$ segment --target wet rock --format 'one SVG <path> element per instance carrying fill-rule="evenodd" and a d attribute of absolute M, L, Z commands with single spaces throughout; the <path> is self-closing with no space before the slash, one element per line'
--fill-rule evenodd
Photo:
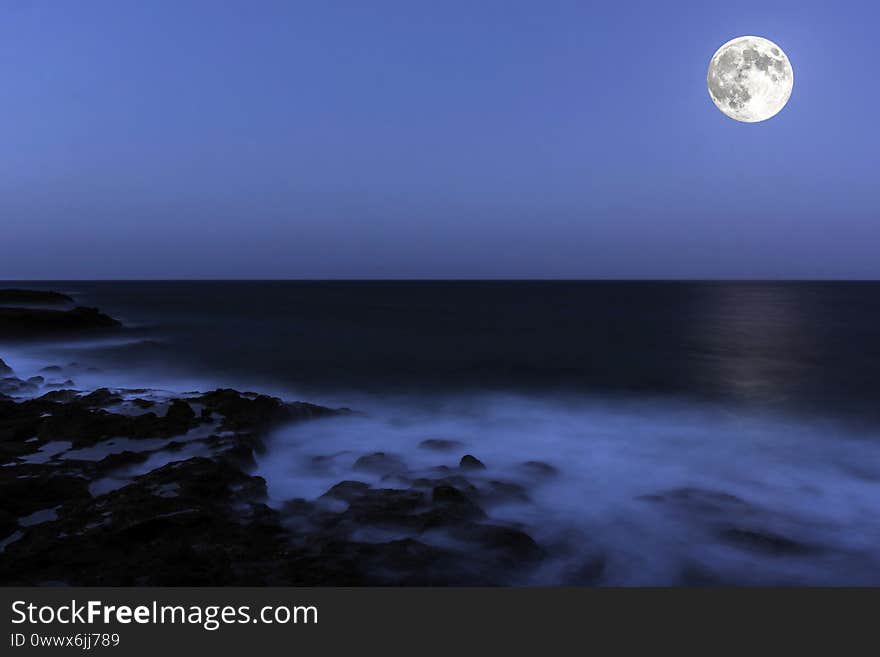
<path fill-rule="evenodd" d="M 41 474 L 23 479 L 18 479 L 15 473 L 6 473 L 12 468 L 5 468 L 0 473 L 0 490 L 3 494 L 0 498 L 0 510 L 18 518 L 23 517 L 40 510 L 68 503 L 75 500 L 89 498 L 88 481 L 81 476 L 57 475 L 45 467 Z"/>
<path fill-rule="evenodd" d="M 80 398 L 81 403 L 86 406 L 100 408 L 120 403 L 123 399 L 121 395 L 106 388 L 100 388 Z"/>
<path fill-rule="evenodd" d="M 371 486 L 364 482 L 347 480 L 337 484 L 324 493 L 322 497 L 330 497 L 343 500 L 349 502 L 364 494 Z"/>
<path fill-rule="evenodd" d="M 79 393 L 75 390 L 68 389 L 64 390 L 58 390 L 49 392 L 39 397 L 38 401 L 62 404 L 66 404 L 79 399 Z"/>
<path fill-rule="evenodd" d="M 463 445 L 460 441 L 448 439 L 440 439 L 435 438 L 423 440 L 419 444 L 420 448 L 436 451 L 450 451 L 461 447 Z"/>
<path fill-rule="evenodd" d="M 181 433 L 188 431 L 194 424 L 196 415 L 189 404 L 179 399 L 174 399 L 171 403 L 165 415 L 165 421 L 169 426 L 179 428 Z"/>
<path fill-rule="evenodd" d="M 507 482 L 471 483 L 461 470 L 440 469 L 409 473 L 400 457 L 379 452 L 362 456 L 357 467 L 383 476 L 396 487 L 374 488 L 365 482 L 342 481 L 316 500 L 294 500 L 277 512 L 265 505 L 266 482 L 246 473 L 267 429 L 277 423 L 332 415 L 336 411 L 306 404 L 288 404 L 272 397 L 221 390 L 168 401 L 168 410 L 127 415 L 106 410 L 123 401 L 119 392 L 99 390 L 79 398 L 73 391 L 58 391 L 25 401 L 0 400 L 0 446 L 9 446 L 9 459 L 37 450 L 49 440 L 70 441 L 76 449 L 112 438 L 172 438 L 202 423 L 200 404 L 225 429 L 207 438 L 181 438 L 162 449 L 113 453 L 96 462 L 62 457 L 45 463 L 18 463 L 0 469 L 0 531 L 20 531 L 21 537 L 9 545 L 0 562 L 0 584 L 26 584 L 57 580 L 76 585 L 119 585 L 474 584 L 502 584 L 534 563 L 529 537 L 517 528 L 491 523 L 478 503 L 482 495 L 519 496 L 520 488 Z M 213 456 L 179 460 L 129 480 L 123 486 L 93 497 L 88 484 L 148 460 L 152 454 L 183 448 L 198 439 Z M 57 518 L 19 529 L 16 519 L 57 506 Z M 451 537 L 450 547 L 439 548 L 428 544 L 441 536 Z M 124 396 L 148 393 L 128 390 Z"/>
<path fill-rule="evenodd" d="M 204 405 L 203 416 L 216 413 L 224 417 L 220 427 L 231 430 L 246 429 L 265 430 L 284 422 L 324 417 L 338 414 L 338 411 L 315 405 L 300 402 L 287 404 L 276 398 L 263 395 L 249 397 L 230 389 L 220 389 L 189 400 Z"/>
<path fill-rule="evenodd" d="M 34 382 L 24 381 L 16 377 L 5 377 L 0 380 L 0 392 L 10 396 L 21 395 L 30 395 L 39 391 L 39 386 Z"/>
<path fill-rule="evenodd" d="M 457 530 L 454 535 L 480 545 L 483 549 L 493 552 L 495 557 L 511 563 L 525 563 L 538 561 L 543 557 L 543 551 L 529 535 L 517 528 L 496 525 L 470 524 Z"/>
<path fill-rule="evenodd" d="M 434 503 L 449 504 L 461 504 L 470 503 L 470 499 L 463 493 L 453 486 L 445 485 L 441 485 L 433 488 L 432 493 L 432 500 Z"/>
<path fill-rule="evenodd" d="M 244 444 L 238 444 L 221 451 L 218 455 L 220 459 L 241 469 L 249 470 L 256 467 L 256 463 L 254 455 L 254 449 L 250 445 Z"/>
<path fill-rule="evenodd" d="M 480 460 L 475 457 L 471 455 L 467 454 L 462 457 L 459 463 L 459 468 L 466 470 L 483 470 L 487 468 Z"/>
<path fill-rule="evenodd" d="M 96 401 L 102 403 L 114 397 L 104 398 L 102 391 L 97 391 L 86 397 L 80 399 L 80 403 L 55 404 L 48 414 L 40 417 L 37 435 L 44 440 L 71 440 L 75 447 L 87 446 L 114 437 L 126 437 L 134 439 L 151 438 L 168 438 L 185 433 L 196 426 L 195 420 L 182 410 L 169 417 L 160 417 L 151 412 L 133 415 L 113 413 L 92 406 Z"/>
<path fill-rule="evenodd" d="M 209 459 L 197 458 L 170 464 L 135 479 L 133 483 L 101 497 L 62 507 L 56 521 L 29 528 L 23 537 L 8 549 L 0 566 L 0 581 L 26 584 L 60 578 L 74 584 L 116 583 L 120 585 L 173 584 L 273 583 L 274 564 L 283 559 L 284 549 L 276 514 L 258 500 L 265 496 L 265 481 Z"/>
<path fill-rule="evenodd" d="M 433 528 L 458 526 L 467 522 L 486 518 L 485 512 L 466 495 L 452 486 L 441 485 L 434 488 L 432 494 L 433 507 L 420 515 L 420 524 L 423 530 Z"/>
<path fill-rule="evenodd" d="M 21 289 L 0 289 L 0 304 L 20 303 L 35 304 L 54 304 L 73 303 L 74 299 L 67 295 L 52 291 L 31 290 Z"/>
<path fill-rule="evenodd" d="M 377 474 L 389 474 L 405 470 L 405 465 L 401 458 L 394 455 L 383 452 L 377 452 L 359 457 L 354 464 L 353 469 L 357 471 L 371 472 Z"/>

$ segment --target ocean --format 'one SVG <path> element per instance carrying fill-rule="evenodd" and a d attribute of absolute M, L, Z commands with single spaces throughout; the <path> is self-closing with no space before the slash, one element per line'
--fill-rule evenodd
<path fill-rule="evenodd" d="M 57 290 L 120 319 L 126 328 L 111 335 L 83 339 L 0 343 L 0 354 L 18 373 L 33 374 L 46 365 L 76 362 L 84 366 L 76 386 L 146 387 L 183 391 L 230 387 L 353 410 L 353 415 L 277 429 L 254 470 L 266 478 L 272 505 L 297 497 L 314 498 L 342 479 L 355 478 L 350 467 L 360 454 L 379 451 L 397 455 L 411 467 L 437 466 L 438 456 L 418 447 L 428 438 L 452 439 L 487 465 L 487 476 L 525 486 L 528 499 L 498 505 L 491 516 L 522 525 L 552 556 L 525 584 L 578 584 L 595 555 L 603 555 L 602 585 L 703 584 L 880 584 L 880 284 L 864 282 L 299 281 L 15 282 L 0 286 Z M 537 460 L 556 473 L 537 483 L 521 476 L 521 464 Z M 313 466 L 315 456 L 331 456 L 319 470 Z"/>

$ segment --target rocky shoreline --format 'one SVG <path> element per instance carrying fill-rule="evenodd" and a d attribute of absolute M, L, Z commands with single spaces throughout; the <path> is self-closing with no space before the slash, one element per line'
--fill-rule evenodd
<path fill-rule="evenodd" d="M 339 481 L 316 499 L 295 499 L 269 506 L 265 479 L 251 473 L 273 427 L 351 413 L 348 409 L 334 409 L 228 389 L 180 394 L 147 389 L 76 389 L 77 365 L 47 365 L 38 376 L 22 380 L 0 359 L 0 585 L 490 585 L 511 583 L 539 564 L 545 551 L 520 527 L 494 521 L 484 508 L 501 499 L 527 500 L 528 492 L 519 484 L 481 478 L 485 466 L 472 454 L 456 455 L 461 446 L 454 441 L 427 438 L 420 447 L 458 460 L 458 467 L 440 464 L 428 471 L 412 472 L 396 455 L 364 450 L 352 469 L 382 486 L 354 479 Z M 120 324 L 97 311 L 5 308 L 0 309 L 0 334 L 8 337 L 29 324 L 41 331 L 83 328 L 74 317 L 101 317 L 89 328 L 109 328 Z M 553 476 L 552 466 L 526 463 L 537 478 Z M 15 299 L 67 302 L 18 292 Z M 313 457 L 316 470 L 333 454 Z M 9 317 L 27 317 L 9 331 Z"/>
<path fill-rule="evenodd" d="M 232 390 L 222 390 L 154 400 L 155 390 L 96 390 L 89 393 L 64 389 L 27 399 L 0 398 L 0 583 L 7 585 L 217 585 L 500 584 L 541 560 L 543 551 L 522 529 L 493 522 L 481 505 L 483 501 L 528 494 L 514 483 L 474 484 L 467 475 L 484 467 L 474 456 L 464 455 L 458 468 L 439 466 L 431 473 L 407 473 L 399 459 L 386 453 L 366 453 L 356 461 L 355 470 L 381 475 L 395 485 L 380 489 L 358 480 L 341 481 L 315 500 L 294 499 L 275 509 L 266 504 L 266 481 L 249 473 L 269 431 L 280 424 L 302 422 L 349 412 Z M 359 540 L 358 534 L 382 532 L 399 538 Z M 445 534 L 447 547 L 419 539 L 427 535 Z M 158 467 L 144 471 L 152 458 Z"/>
<path fill-rule="evenodd" d="M 535 584 L 600 585 L 643 581 L 639 572 L 643 535 L 608 546 L 599 530 L 578 531 L 554 522 L 555 496 L 572 474 L 540 460 L 548 449 L 520 452 L 520 459 L 501 460 L 488 441 L 459 442 L 441 432 L 389 442 L 375 435 L 367 414 L 230 389 L 184 392 L 153 389 L 94 387 L 113 379 L 86 363 L 45 362 L 44 344 L 73 344 L 77 338 L 127 329 L 99 311 L 77 311 L 73 300 L 18 290 L 0 303 L 62 304 L 58 307 L 0 307 L 0 314 L 26 316 L 37 328 L 24 336 L 0 322 L 0 358 L 0 585 L 395 585 L 524 585 Z M 732 492 L 685 480 L 681 486 L 650 488 L 631 497 L 629 513 L 650 515 L 652 526 L 681 526 L 698 544 L 693 552 L 676 545 L 660 581 L 683 585 L 722 585 L 799 580 L 796 569 L 788 579 L 776 575 L 775 564 L 833 564 L 832 559 L 851 559 L 856 570 L 874 562 L 871 554 L 833 550 L 800 531 L 798 520 Z M 78 315 L 106 317 L 84 329 L 64 319 L 65 331 L 54 343 L 59 318 Z M 342 442 L 331 439 L 336 430 L 361 432 Z M 38 348 L 18 351 L 21 340 L 36 336 Z M 756 563 L 766 570 L 752 575 Z"/>

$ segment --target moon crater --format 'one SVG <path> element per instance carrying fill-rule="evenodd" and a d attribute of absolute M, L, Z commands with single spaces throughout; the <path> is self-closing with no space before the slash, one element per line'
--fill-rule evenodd
<path fill-rule="evenodd" d="M 793 72 L 789 59 L 778 45 L 762 37 L 744 36 L 729 41 L 718 49 L 711 59 L 707 79 L 709 93 L 714 103 L 724 114 L 738 121 L 752 123 L 766 120 L 777 114 L 788 103 L 793 87 Z"/>

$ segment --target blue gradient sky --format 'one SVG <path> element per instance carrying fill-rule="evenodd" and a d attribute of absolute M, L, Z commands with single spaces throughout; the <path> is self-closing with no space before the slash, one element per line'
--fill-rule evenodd
<path fill-rule="evenodd" d="M 835 277 L 880 278 L 880 86 L 876 81 L 880 3 L 869 1 L 666 2 L 335 0 L 256 2 L 93 0 L 74 3 L 0 0 L 0 278 L 355 277 Z M 765 123 L 748 125 L 731 121 L 714 108 L 705 88 L 707 61 L 720 44 L 742 34 L 764 35 L 784 47 L 796 71 L 793 97 L 781 114 Z"/>

